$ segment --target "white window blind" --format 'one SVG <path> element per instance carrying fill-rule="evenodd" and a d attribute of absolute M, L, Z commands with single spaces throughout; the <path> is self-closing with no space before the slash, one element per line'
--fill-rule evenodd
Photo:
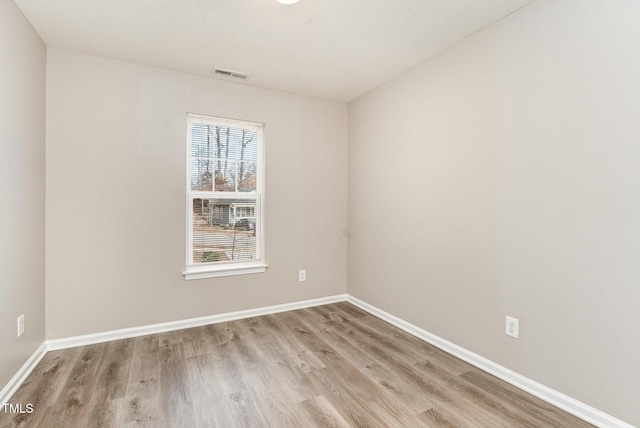
<path fill-rule="evenodd" d="M 263 220 L 263 124 L 190 114 L 187 118 L 188 132 L 187 138 L 188 154 L 187 179 L 187 213 L 188 225 L 187 236 L 187 267 L 184 275 L 189 279 L 264 271 L 266 265 L 264 261 Z"/>

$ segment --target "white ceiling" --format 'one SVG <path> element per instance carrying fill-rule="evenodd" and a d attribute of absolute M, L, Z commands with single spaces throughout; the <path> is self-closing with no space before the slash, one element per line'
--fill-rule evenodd
<path fill-rule="evenodd" d="M 206 76 L 216 67 L 249 73 L 247 84 L 340 101 L 349 101 L 420 63 L 471 34 L 520 8 L 534 0 L 303 0 L 293 5 L 282 5 L 273 0 L 15 0 L 46 44 L 50 46 Z"/>

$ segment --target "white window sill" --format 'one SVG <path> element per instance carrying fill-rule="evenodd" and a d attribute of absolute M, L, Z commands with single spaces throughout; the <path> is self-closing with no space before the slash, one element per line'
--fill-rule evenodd
<path fill-rule="evenodd" d="M 199 265 L 187 266 L 183 274 L 186 280 L 202 279 L 238 275 L 261 273 L 265 272 L 268 265 L 262 262 L 256 263 L 248 263 L 228 265 Z"/>

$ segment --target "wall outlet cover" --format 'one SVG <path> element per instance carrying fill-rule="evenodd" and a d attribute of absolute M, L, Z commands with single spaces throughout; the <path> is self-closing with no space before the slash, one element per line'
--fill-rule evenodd
<path fill-rule="evenodd" d="M 19 316 L 17 320 L 17 336 L 19 337 L 23 335 L 24 333 L 24 314 L 23 314 Z"/>
<path fill-rule="evenodd" d="M 507 316 L 506 317 L 506 335 L 507 335 L 514 338 L 519 338 L 519 320 L 515 318 Z"/>

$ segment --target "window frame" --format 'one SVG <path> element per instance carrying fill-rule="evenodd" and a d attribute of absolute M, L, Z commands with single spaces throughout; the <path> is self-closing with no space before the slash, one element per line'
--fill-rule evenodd
<path fill-rule="evenodd" d="M 264 191 L 265 164 L 264 147 L 264 123 L 218 117 L 191 113 L 187 113 L 186 152 L 186 213 L 187 217 L 186 226 L 186 266 L 183 274 L 187 280 L 220 277 L 235 275 L 251 274 L 264 272 L 268 266 L 265 256 L 264 209 L 265 202 Z M 219 126 L 256 130 L 256 189 L 252 192 L 245 192 L 215 191 L 215 184 L 211 191 L 192 190 L 191 175 L 191 156 L 192 130 L 190 125 L 195 122 L 212 126 Z M 256 259 L 251 260 L 199 263 L 193 263 L 193 201 L 200 198 L 205 199 L 255 199 Z"/>

